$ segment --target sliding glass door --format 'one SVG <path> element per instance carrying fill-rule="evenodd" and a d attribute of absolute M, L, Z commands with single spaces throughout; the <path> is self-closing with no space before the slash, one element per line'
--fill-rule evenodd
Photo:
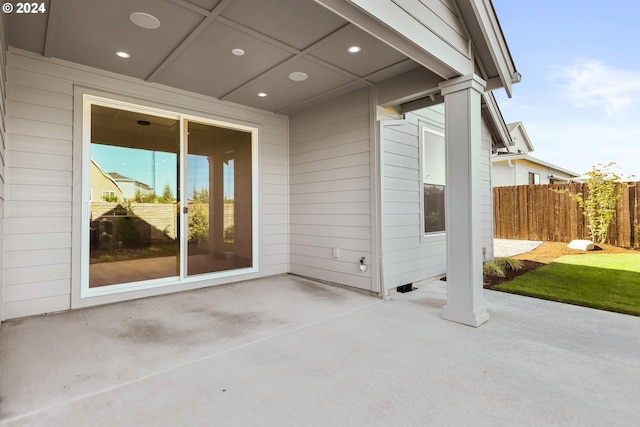
<path fill-rule="evenodd" d="M 187 122 L 187 181 L 188 206 L 186 210 L 188 214 L 187 231 L 187 276 L 223 271 L 252 266 L 252 206 L 251 133 L 195 122 Z"/>
<path fill-rule="evenodd" d="M 187 279 L 254 267 L 254 200 L 253 142 L 255 130 L 201 120 L 192 120 L 179 115 L 94 99 L 85 106 L 85 125 L 90 129 L 85 160 L 85 201 L 88 208 L 84 230 L 85 244 L 83 289 L 96 290 L 131 288 L 178 283 Z"/>

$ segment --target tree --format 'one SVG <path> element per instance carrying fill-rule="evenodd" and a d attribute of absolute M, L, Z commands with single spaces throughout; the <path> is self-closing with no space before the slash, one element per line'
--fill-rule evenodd
<path fill-rule="evenodd" d="M 175 202 L 175 199 L 172 193 L 172 191 L 170 186 L 167 182 L 164 187 L 163 191 L 162 200 L 163 203 L 170 203 Z"/>
<path fill-rule="evenodd" d="M 585 174 L 588 176 L 586 183 L 588 190 L 586 199 L 580 194 L 573 193 L 568 190 L 558 191 L 560 193 L 565 193 L 579 205 L 583 210 L 583 215 L 587 218 L 588 222 L 587 227 L 590 233 L 590 237 L 593 242 L 603 244 L 606 240 L 608 231 L 615 214 L 617 203 L 620 197 L 620 189 L 621 176 L 610 169 L 616 166 L 615 162 L 610 162 L 606 164 L 598 164 L 592 167 L 590 171 Z"/>
<path fill-rule="evenodd" d="M 190 209 L 189 216 L 188 239 L 190 241 L 197 241 L 200 239 L 208 239 L 209 233 L 209 222 L 208 213 L 201 204 L 195 203 Z"/>

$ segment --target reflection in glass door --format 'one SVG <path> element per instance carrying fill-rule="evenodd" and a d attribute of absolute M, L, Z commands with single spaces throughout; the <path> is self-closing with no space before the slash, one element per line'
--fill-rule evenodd
<path fill-rule="evenodd" d="M 180 123 L 177 118 L 170 118 L 113 108 L 93 104 L 91 108 L 90 185 L 90 218 L 89 288 L 178 276 L 180 263 L 178 200 L 180 196 L 178 182 L 179 173 Z"/>
<path fill-rule="evenodd" d="M 252 206 L 251 133 L 232 129 L 195 122 L 187 122 L 187 174 L 185 187 L 187 191 L 187 265 L 186 274 L 189 276 L 248 267 L 252 267 Z"/>

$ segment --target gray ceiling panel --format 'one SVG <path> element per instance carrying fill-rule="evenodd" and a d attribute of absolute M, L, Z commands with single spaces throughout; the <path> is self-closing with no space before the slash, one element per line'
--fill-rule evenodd
<path fill-rule="evenodd" d="M 6 14 L 9 45 L 29 51 L 230 101 L 275 112 L 293 112 L 355 89 L 378 83 L 420 66 L 312 0 L 51 0 L 49 14 L 20 15 Z M 155 16 L 162 24 L 155 30 L 142 29 L 129 21 L 131 12 L 144 12 Z M 310 76 L 305 82 L 289 81 L 288 74 L 295 71 L 305 72 Z M 116 50 L 127 50 L 132 56 L 128 59 L 117 58 Z M 352 45 L 363 47 L 359 54 L 350 54 L 345 50 Z M 237 47 L 245 51 L 244 56 L 233 56 L 230 51 Z M 268 92 L 267 98 L 257 97 L 258 92 Z"/>
<path fill-rule="evenodd" d="M 256 81 L 252 82 L 227 98 L 229 101 L 274 111 L 279 111 L 290 105 L 295 104 L 354 81 L 350 78 L 306 59 L 298 59 Z M 291 81 L 288 76 L 293 72 L 305 72 L 309 77 L 304 81 Z M 260 91 L 269 94 L 264 99 L 257 96 Z"/>
<path fill-rule="evenodd" d="M 46 12 L 34 14 L 22 14 L 14 13 L 6 14 L 7 22 L 8 44 L 11 46 L 43 55 L 44 51 L 47 28 L 47 24 L 49 13 L 49 1 L 44 1 Z"/>
<path fill-rule="evenodd" d="M 219 0 L 184 0 L 201 7 L 210 11 L 221 1 Z"/>
<path fill-rule="evenodd" d="M 63 0 L 61 7 L 52 34 L 54 44 L 50 50 L 51 56 L 83 64 L 140 78 L 146 78 L 201 21 L 203 17 L 169 2 L 153 0 L 142 0 L 134 2 L 127 0 L 96 1 L 78 0 Z M 161 21 L 160 29 L 149 30 L 138 27 L 129 20 L 129 15 L 133 12 L 143 12 L 151 14 Z M 125 50 L 133 56 L 125 61 L 114 54 L 117 50 Z"/>
<path fill-rule="evenodd" d="M 216 97 L 220 97 L 278 64 L 290 57 L 291 53 L 279 49 L 239 31 L 227 27 L 221 24 L 213 24 L 156 78 L 156 82 Z M 242 48 L 245 52 L 244 56 L 234 56 L 230 51 L 235 48 Z"/>
<path fill-rule="evenodd" d="M 383 81 L 411 70 L 422 67 L 417 63 L 411 59 L 407 59 L 402 61 L 375 73 L 368 76 L 367 80 L 374 83 L 379 83 Z"/>
<path fill-rule="evenodd" d="M 232 20 L 282 42 L 301 50 L 305 48 L 344 25 L 346 21 L 312 1 L 304 0 L 236 0 L 223 11 L 222 15 Z"/>
<path fill-rule="evenodd" d="M 354 26 L 347 26 L 328 37 L 310 50 L 310 54 L 325 61 L 362 77 L 401 61 L 407 57 Z M 359 46 L 362 50 L 357 53 L 349 53 L 346 49 L 352 46 Z"/>

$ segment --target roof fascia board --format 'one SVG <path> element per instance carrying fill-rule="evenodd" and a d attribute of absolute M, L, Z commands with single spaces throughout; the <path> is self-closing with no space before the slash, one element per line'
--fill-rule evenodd
<path fill-rule="evenodd" d="M 528 135 L 524 126 L 522 122 L 519 122 L 516 128 L 520 128 L 523 134 L 525 139 L 525 143 L 526 143 L 530 151 L 534 151 L 534 147 L 531 140 Z"/>
<path fill-rule="evenodd" d="M 478 23 L 491 57 L 498 71 L 498 77 L 499 81 L 493 78 L 489 78 L 489 90 L 503 87 L 507 93 L 508 97 L 512 97 L 512 84 L 519 81 L 520 75 L 516 71 L 513 61 L 493 7 L 490 0 L 457 0 L 459 4 L 465 2 L 471 5 L 473 12 Z"/>
<path fill-rule="evenodd" d="M 493 93 L 489 92 L 485 92 L 482 96 L 484 101 L 483 106 L 483 111 L 487 117 L 488 123 L 493 135 L 496 140 L 498 147 L 503 147 L 508 149 L 509 147 L 514 145 L 499 107 Z"/>
<path fill-rule="evenodd" d="M 527 154 L 506 154 L 502 155 L 496 155 L 492 157 L 492 162 L 512 160 L 526 160 L 533 163 L 561 172 L 576 178 L 581 176 L 581 174 L 568 170 L 553 164 L 537 158 L 531 156 Z"/>
<path fill-rule="evenodd" d="M 323 6 L 423 66 L 444 79 L 448 79 L 473 72 L 473 61 L 413 19 L 413 24 L 408 20 L 403 22 L 400 13 L 389 8 L 389 4 L 396 5 L 390 1 L 370 0 L 313 0 Z"/>

